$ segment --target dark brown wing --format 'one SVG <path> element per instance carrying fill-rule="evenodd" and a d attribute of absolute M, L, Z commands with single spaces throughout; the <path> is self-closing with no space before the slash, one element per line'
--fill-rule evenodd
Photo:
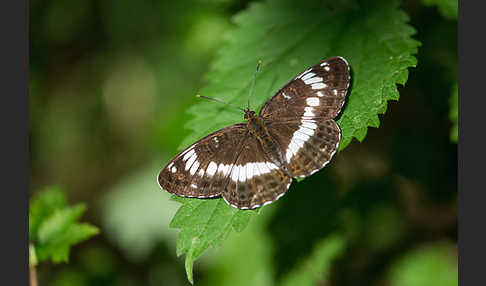
<path fill-rule="evenodd" d="M 270 203 L 281 197 L 289 188 L 292 179 L 279 169 L 276 165 L 271 162 L 263 151 L 260 144 L 254 136 L 250 135 L 248 139 L 245 143 L 238 158 L 231 171 L 228 184 L 222 195 L 228 204 L 241 209 L 253 209 Z"/>
<path fill-rule="evenodd" d="M 337 150 L 341 136 L 341 132 L 335 121 L 331 119 L 323 120 L 308 120 L 304 119 L 299 122 L 276 123 L 269 126 L 268 129 L 272 137 L 277 141 L 290 168 L 294 177 L 306 177 L 323 168 L 331 159 Z"/>
<path fill-rule="evenodd" d="M 350 81 L 349 67 L 345 59 L 341 57 L 334 57 L 322 61 L 310 67 L 289 82 L 283 87 L 270 99 L 265 104 L 260 111 L 260 115 L 267 121 L 287 121 L 294 122 L 301 119 L 332 119 L 337 115 L 343 106 Z"/>
<path fill-rule="evenodd" d="M 247 140 L 247 128 L 245 124 L 235 124 L 215 132 L 199 140 L 180 153 L 163 168 L 158 176 L 159 185 L 164 189 L 173 194 L 186 197 L 208 198 L 220 195 L 228 182 L 229 175 L 246 138 Z"/>
<path fill-rule="evenodd" d="M 341 137 L 341 132 L 334 119 L 344 104 L 347 91 L 350 81 L 349 67 L 345 59 L 338 57 L 334 57 L 315 64 L 294 78 L 276 93 L 263 107 L 260 114 L 264 119 L 271 136 L 278 142 L 294 177 L 306 177 L 323 168 L 331 159 L 338 147 Z"/>

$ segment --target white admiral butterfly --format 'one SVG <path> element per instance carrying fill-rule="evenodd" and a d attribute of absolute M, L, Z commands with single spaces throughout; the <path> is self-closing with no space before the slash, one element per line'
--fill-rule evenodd
<path fill-rule="evenodd" d="M 185 197 L 207 198 L 222 196 L 227 203 L 239 209 L 253 209 L 273 202 L 281 197 L 288 189 L 293 178 L 307 177 L 321 169 L 329 162 L 337 150 L 341 137 L 341 131 L 334 119 L 343 106 L 350 81 L 350 73 L 347 61 L 341 57 L 334 57 L 319 62 L 310 67 L 286 84 L 271 98 L 265 103 L 258 115 L 248 109 L 243 109 L 246 122 L 232 125 L 217 131 L 197 141 L 180 153 L 166 165 L 158 175 L 159 185 L 170 193 Z"/>

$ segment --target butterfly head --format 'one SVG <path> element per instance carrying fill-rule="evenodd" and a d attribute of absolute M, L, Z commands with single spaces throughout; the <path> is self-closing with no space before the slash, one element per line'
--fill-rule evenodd
<path fill-rule="evenodd" d="M 246 110 L 245 112 L 244 119 L 248 121 L 249 120 L 256 117 L 256 113 L 255 112 L 250 110 Z"/>

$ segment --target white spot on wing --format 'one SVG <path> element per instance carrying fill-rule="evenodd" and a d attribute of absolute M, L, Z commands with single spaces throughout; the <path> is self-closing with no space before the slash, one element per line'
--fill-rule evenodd
<path fill-rule="evenodd" d="M 187 153 L 185 153 L 185 155 L 183 157 L 184 162 L 185 161 L 194 154 L 194 149 L 190 149 L 190 151 L 189 149 Z"/>
<path fill-rule="evenodd" d="M 313 112 L 313 107 L 306 107 L 304 108 L 305 112 L 303 115 L 306 116 L 312 117 L 316 115 Z"/>
<path fill-rule="evenodd" d="M 306 99 L 306 103 L 310 106 L 319 106 L 319 104 L 320 102 L 318 97 L 310 97 Z"/>
<path fill-rule="evenodd" d="M 296 155 L 298 151 L 301 148 L 295 143 L 295 139 L 291 139 L 293 140 L 290 142 L 286 151 L 286 158 L 288 163 L 290 163 L 291 158 Z"/>
<path fill-rule="evenodd" d="M 324 69 L 327 71 L 331 70 L 330 69 L 330 67 L 326 65 L 325 67 L 324 65 Z"/>
<path fill-rule="evenodd" d="M 299 135 L 299 133 L 305 136 L 312 136 L 314 134 L 314 130 L 309 129 L 304 127 L 301 127 L 296 131 Z M 294 134 L 295 136 L 295 133 Z"/>
<path fill-rule="evenodd" d="M 322 89 L 328 86 L 323 83 L 314 83 L 316 84 L 312 84 L 311 88 L 314 89 Z"/>
<path fill-rule="evenodd" d="M 253 176 L 253 163 L 248 163 L 246 166 L 246 175 L 247 179 L 251 179 Z"/>
<path fill-rule="evenodd" d="M 287 99 L 290 99 L 291 97 L 286 95 L 283 91 L 282 93 L 283 97 Z"/>
<path fill-rule="evenodd" d="M 207 168 L 207 171 L 208 175 L 212 176 L 216 173 L 217 169 L 217 164 L 214 162 L 210 162 Z"/>
<path fill-rule="evenodd" d="M 229 174 L 230 171 L 233 166 L 233 164 L 227 164 L 229 165 L 224 165 L 224 174 L 225 176 Z"/>
<path fill-rule="evenodd" d="M 202 177 L 204 176 L 205 171 L 202 169 L 200 169 L 200 171 L 198 173 L 199 176 Z"/>
<path fill-rule="evenodd" d="M 167 168 L 171 168 L 174 164 L 174 162 L 171 162 L 167 167 Z"/>
<path fill-rule="evenodd" d="M 306 80 L 315 76 L 315 74 L 311 72 L 308 73 L 304 75 L 303 75 L 301 79 L 304 81 L 306 81 Z"/>
<path fill-rule="evenodd" d="M 266 163 L 268 166 L 269 172 L 271 172 L 271 170 L 276 169 L 278 169 L 278 167 L 274 164 L 270 162 L 266 162 Z"/>
<path fill-rule="evenodd" d="M 323 79 L 320 77 L 312 77 L 312 78 L 305 80 L 304 81 L 305 84 L 311 84 L 315 83 L 322 82 Z"/>
<path fill-rule="evenodd" d="M 257 175 L 261 175 L 264 174 L 262 170 L 261 169 L 261 163 L 259 162 L 258 162 L 254 163 L 254 164 L 256 172 Z"/>
<path fill-rule="evenodd" d="M 291 140 L 295 140 L 296 138 L 305 142 L 312 136 L 313 132 L 312 131 L 305 128 L 306 129 L 299 130 L 301 131 L 296 131 L 293 136 L 293 139 Z M 307 134 L 308 132 L 310 135 L 310 136 Z M 312 134 L 310 134 L 311 132 Z"/>
<path fill-rule="evenodd" d="M 301 126 L 308 128 L 313 129 L 313 130 L 317 128 L 317 125 L 315 123 L 307 121 L 302 121 L 302 125 Z"/>
<path fill-rule="evenodd" d="M 300 128 L 294 132 L 291 140 L 287 148 L 286 153 L 286 159 L 289 164 L 291 159 L 291 158 L 298 153 L 299 150 L 303 147 L 305 142 L 310 139 L 310 136 L 313 136 L 316 129 L 318 125 L 311 121 L 306 120 L 302 120 L 302 124 L 298 127 Z"/>
<path fill-rule="evenodd" d="M 270 170 L 267 165 L 263 162 L 260 162 L 259 164 L 258 162 L 260 170 L 262 174 L 269 173 L 270 171 Z"/>
<path fill-rule="evenodd" d="M 231 179 L 235 182 L 239 181 L 238 180 L 239 165 L 238 167 L 238 165 L 235 165 L 232 170 L 231 177 Z"/>
<path fill-rule="evenodd" d="M 297 76 L 296 79 L 299 78 L 300 78 L 309 72 L 311 69 L 310 68 L 308 69 L 300 74 L 300 75 Z"/>
<path fill-rule="evenodd" d="M 218 172 L 224 173 L 222 174 L 224 175 L 226 174 L 225 169 L 226 171 L 226 165 L 222 163 L 220 163 L 218 167 L 217 173 Z"/>
<path fill-rule="evenodd" d="M 195 174 L 199 167 L 200 163 L 197 161 L 195 161 L 190 170 L 190 174 L 193 175 Z"/>
<path fill-rule="evenodd" d="M 185 166 L 185 170 L 187 171 L 191 167 L 195 160 L 196 160 L 197 156 L 194 152 L 192 152 L 192 156 L 188 159 Z"/>
<path fill-rule="evenodd" d="M 300 149 L 301 148 L 304 146 L 305 140 L 300 139 L 299 137 L 295 137 L 294 139 L 294 143 L 298 145 Z"/>
<path fill-rule="evenodd" d="M 239 175 L 239 181 L 241 182 L 245 182 L 246 178 L 246 164 L 245 166 L 241 166 L 240 168 Z"/>
<path fill-rule="evenodd" d="M 178 172 L 177 171 L 177 169 L 174 165 L 171 169 L 172 173 Z"/>
<path fill-rule="evenodd" d="M 252 176 L 257 176 L 259 175 L 259 171 L 257 167 L 257 163 L 258 164 L 256 161 L 255 163 L 251 163 L 252 169 Z"/>

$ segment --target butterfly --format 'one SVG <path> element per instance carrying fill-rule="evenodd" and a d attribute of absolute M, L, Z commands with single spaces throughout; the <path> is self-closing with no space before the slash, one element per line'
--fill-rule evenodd
<path fill-rule="evenodd" d="M 175 156 L 159 173 L 158 180 L 160 187 L 173 194 L 184 197 L 209 198 L 220 196 L 231 206 L 241 209 L 252 209 L 266 205 L 277 200 L 285 194 L 294 178 L 303 178 L 311 175 L 326 166 L 336 152 L 341 138 L 341 131 L 334 119 L 343 107 L 350 82 L 350 70 L 347 61 L 341 57 L 333 57 L 314 64 L 292 79 L 273 95 L 263 106 L 258 114 L 248 108 L 242 109 L 246 123 L 233 124 L 208 135 L 197 141 Z"/>

